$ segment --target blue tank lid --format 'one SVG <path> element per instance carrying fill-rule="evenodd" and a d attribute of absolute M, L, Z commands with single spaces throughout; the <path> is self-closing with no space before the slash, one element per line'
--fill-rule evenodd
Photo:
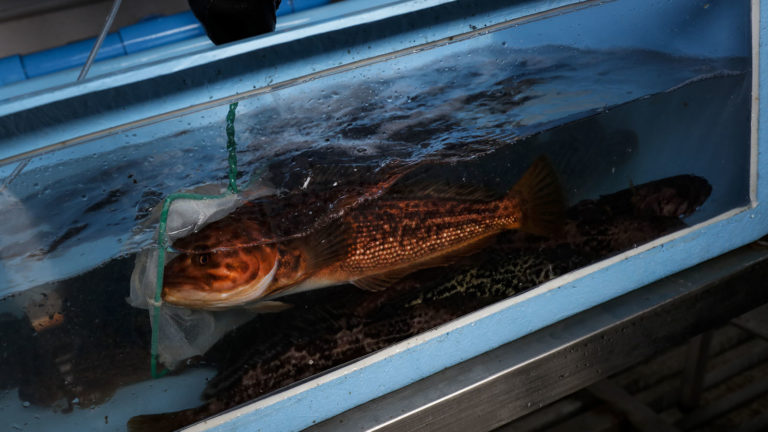
<path fill-rule="evenodd" d="M 146 19 L 136 24 L 125 27 L 118 32 L 121 36 L 125 51 L 129 54 L 162 45 L 187 39 L 205 34 L 204 29 L 192 12 L 183 12 L 183 13 Z"/>
<path fill-rule="evenodd" d="M 192 12 L 188 11 L 168 16 L 153 17 L 123 28 L 107 36 L 95 59 L 102 60 L 146 50 L 155 47 L 204 35 L 205 31 Z M 21 56 L 12 56 L 0 59 L 0 85 L 3 85 L 83 65 L 96 39 L 93 38 L 72 43 L 59 47 Z M 277 12 L 277 16 L 284 15 L 330 3 L 330 0 L 283 0 Z"/>
<path fill-rule="evenodd" d="M 92 38 L 87 40 L 76 42 L 56 48 L 22 56 L 22 62 L 28 78 L 42 75 L 61 70 L 84 65 L 88 55 L 94 44 L 96 39 Z M 102 60 L 126 54 L 120 37 L 118 33 L 112 33 L 106 37 L 96 57 L 96 60 Z"/>
<path fill-rule="evenodd" d="M 20 56 L 18 55 L 0 58 L 0 85 L 3 85 L 19 81 L 26 79 Z"/>

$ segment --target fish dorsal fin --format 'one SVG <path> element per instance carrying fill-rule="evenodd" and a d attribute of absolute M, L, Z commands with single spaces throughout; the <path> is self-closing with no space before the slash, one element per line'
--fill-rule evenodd
<path fill-rule="evenodd" d="M 414 270 L 409 270 L 407 271 L 396 271 L 377 274 L 353 280 L 352 283 L 359 288 L 367 291 L 376 292 L 382 291 L 388 288 Z"/>
<path fill-rule="evenodd" d="M 302 243 L 303 248 L 306 252 L 307 268 L 307 272 L 311 274 L 332 264 L 345 259 L 350 249 L 351 231 L 349 225 L 340 219 L 336 219 L 319 228 L 298 241 Z"/>
<path fill-rule="evenodd" d="M 379 198 L 383 194 L 387 193 L 390 188 L 412 169 L 413 165 L 404 165 L 376 183 L 367 185 L 360 185 L 350 193 L 346 193 L 331 204 L 331 217 L 339 217 L 345 212 L 365 202 Z"/>
<path fill-rule="evenodd" d="M 498 198 L 497 194 L 491 190 L 476 185 L 458 184 L 454 184 L 421 178 L 416 178 L 402 182 L 393 186 L 387 194 L 388 197 L 407 198 L 417 198 L 478 200 L 485 201 L 489 201 Z"/>
<path fill-rule="evenodd" d="M 325 164 L 312 164 L 306 168 L 306 173 L 301 180 L 302 189 L 312 189 L 317 188 L 324 189 L 336 187 L 343 189 L 367 189 L 379 185 L 386 184 L 386 187 L 393 182 L 412 170 L 419 163 L 398 160 L 394 159 L 380 166 L 368 164 L 345 164 L 341 163 Z"/>
<path fill-rule="evenodd" d="M 548 159 L 543 156 L 537 159 L 509 192 L 508 198 L 522 198 L 523 212 L 520 229 L 536 235 L 551 236 L 561 232 L 565 218 L 565 201 L 563 192 L 554 169 Z"/>

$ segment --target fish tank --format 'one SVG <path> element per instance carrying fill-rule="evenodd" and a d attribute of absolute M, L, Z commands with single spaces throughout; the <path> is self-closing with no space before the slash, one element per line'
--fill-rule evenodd
<path fill-rule="evenodd" d="M 0 180 L 0 414 L 15 430 L 173 430 L 196 424 L 192 430 L 299 430 L 595 305 L 754 240 L 767 233 L 758 185 L 757 40 L 758 1 L 526 1 L 423 4 L 415 1 L 360 3 L 357 12 L 68 86 L 2 100 Z"/>

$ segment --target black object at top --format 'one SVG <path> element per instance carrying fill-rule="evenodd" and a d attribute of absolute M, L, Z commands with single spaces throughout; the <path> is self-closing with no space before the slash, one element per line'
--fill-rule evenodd
<path fill-rule="evenodd" d="M 188 0 L 190 7 L 197 18 L 202 24 L 212 42 L 217 45 L 269 32 L 274 31 L 276 22 L 276 11 L 282 0 Z"/>

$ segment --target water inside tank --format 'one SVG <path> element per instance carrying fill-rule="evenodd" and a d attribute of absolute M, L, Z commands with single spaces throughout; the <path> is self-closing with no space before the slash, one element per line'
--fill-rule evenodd
<path fill-rule="evenodd" d="M 125 302 L 136 253 L 154 247 L 151 213 L 168 194 L 206 184 L 227 184 L 226 105 L 146 125 L 34 158 L 17 176 L 7 176 L 0 191 L 0 321 L 0 411 L 10 426 L 20 430 L 43 430 L 54 426 L 84 430 L 123 430 L 129 416 L 193 408 L 210 377 L 202 408 L 178 416 L 179 427 L 362 356 L 565 273 L 749 203 L 750 64 L 747 58 L 693 58 L 635 49 L 591 50 L 549 45 L 528 49 L 512 48 L 501 31 L 472 42 L 486 49 L 449 45 L 436 48 L 427 56 L 376 63 L 241 100 L 236 123 L 239 185 L 265 181 L 283 196 L 318 192 L 320 206 L 349 177 L 362 184 L 378 184 L 393 166 L 414 166 L 402 180 L 411 189 L 445 183 L 454 194 L 472 187 L 501 198 L 540 155 L 548 158 L 560 179 L 567 207 L 561 237 L 545 238 L 506 229 L 487 245 L 445 266 L 423 268 L 404 276 L 384 292 L 369 292 L 346 284 L 280 298 L 292 307 L 280 313 L 262 314 L 212 348 L 204 357 L 189 359 L 171 377 L 149 381 L 150 324 L 146 310 L 132 308 Z M 430 197 L 450 198 L 443 191 Z"/>

